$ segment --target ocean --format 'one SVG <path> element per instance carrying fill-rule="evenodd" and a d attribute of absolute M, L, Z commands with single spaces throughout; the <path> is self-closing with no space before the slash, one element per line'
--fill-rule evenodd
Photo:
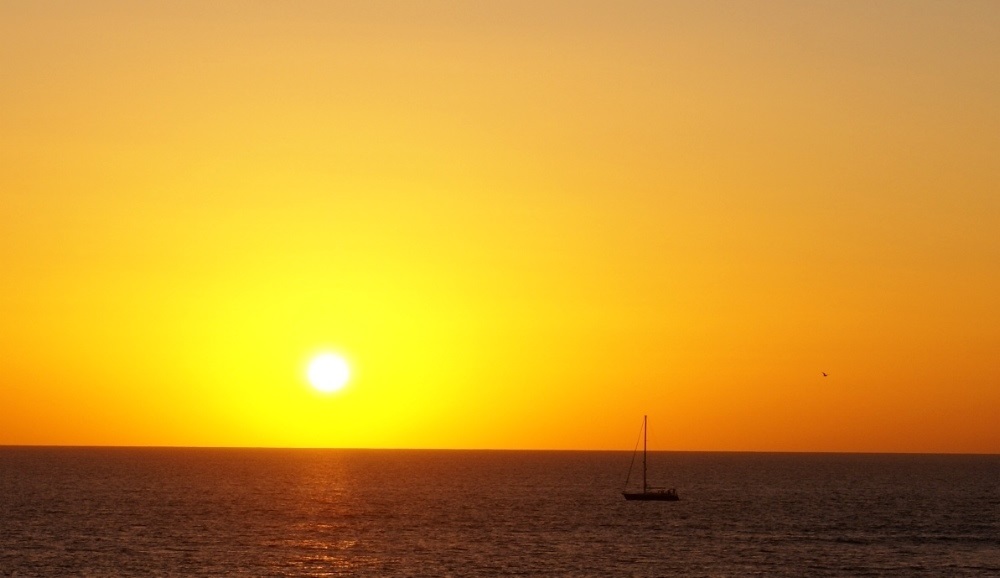
<path fill-rule="evenodd" d="M 1000 456 L 655 452 L 650 454 L 650 481 L 678 488 L 678 502 L 628 502 L 620 494 L 632 452 L 342 450 L 0 447 L 0 576 L 453 576 L 680 577 L 811 576 L 1000 576 Z"/>

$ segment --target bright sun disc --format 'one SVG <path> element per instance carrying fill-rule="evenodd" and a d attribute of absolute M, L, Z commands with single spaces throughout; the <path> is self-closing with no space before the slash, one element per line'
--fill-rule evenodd
<path fill-rule="evenodd" d="M 328 353 L 317 356 L 310 362 L 307 373 L 309 382 L 316 390 L 328 393 L 341 390 L 346 384 L 350 376 L 350 370 L 346 361 L 338 355 Z"/>

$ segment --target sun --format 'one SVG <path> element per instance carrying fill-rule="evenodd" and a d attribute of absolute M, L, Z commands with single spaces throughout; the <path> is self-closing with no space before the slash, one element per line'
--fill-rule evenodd
<path fill-rule="evenodd" d="M 350 368 L 345 359 L 338 355 L 330 353 L 324 353 L 313 358 L 308 367 L 307 374 L 308 379 L 313 388 L 321 392 L 328 393 L 339 391 L 345 387 L 350 377 Z"/>

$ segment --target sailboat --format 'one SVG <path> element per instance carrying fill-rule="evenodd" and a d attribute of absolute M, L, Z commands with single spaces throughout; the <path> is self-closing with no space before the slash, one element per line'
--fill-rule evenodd
<path fill-rule="evenodd" d="M 657 501 L 676 501 L 680 499 L 675 488 L 650 487 L 647 482 L 647 416 L 644 415 L 642 428 L 643 448 L 643 482 L 641 491 L 628 491 L 628 483 L 635 460 L 635 452 L 633 452 L 633 456 L 622 494 L 626 500 Z"/>

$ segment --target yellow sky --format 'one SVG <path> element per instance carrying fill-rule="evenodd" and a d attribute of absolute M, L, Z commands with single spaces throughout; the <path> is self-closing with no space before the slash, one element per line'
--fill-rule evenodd
<path fill-rule="evenodd" d="M 653 448 L 684 450 L 1000 452 L 1000 13 L 998 2 L 511 2 L 51 2 L 0 2 L 0 352 L 0 444 L 58 444 L 631 449 L 642 414 L 650 414 Z M 328 349 L 343 354 L 355 371 L 346 391 L 319 395 L 303 379 L 309 357 Z"/>

